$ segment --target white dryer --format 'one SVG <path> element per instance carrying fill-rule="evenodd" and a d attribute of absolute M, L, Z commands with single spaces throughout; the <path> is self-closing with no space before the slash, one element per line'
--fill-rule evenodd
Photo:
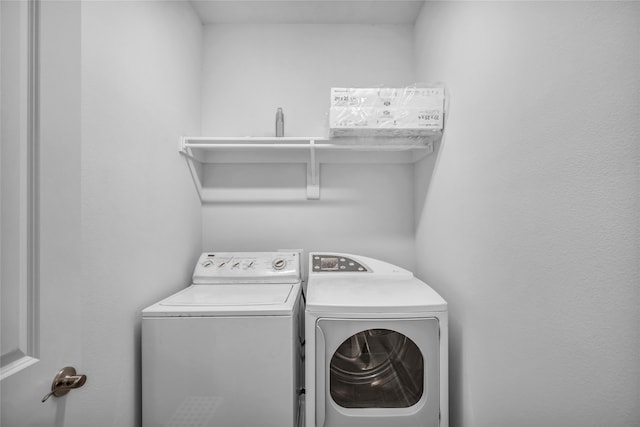
<path fill-rule="evenodd" d="M 305 386 L 306 390 L 306 427 L 448 427 L 448 321 L 447 304 L 435 291 L 408 271 L 384 262 L 360 256 L 329 253 L 311 253 L 310 258 L 305 315 L 306 351 Z"/>
<path fill-rule="evenodd" d="M 144 427 L 293 427 L 301 424 L 299 400 L 302 374 L 302 311 L 300 260 L 299 253 L 272 252 L 268 253 L 205 253 L 198 259 L 190 286 L 142 311 L 142 414 Z"/>

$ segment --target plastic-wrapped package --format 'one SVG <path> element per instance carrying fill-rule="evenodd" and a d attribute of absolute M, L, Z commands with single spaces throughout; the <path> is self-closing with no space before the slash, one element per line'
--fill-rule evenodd
<path fill-rule="evenodd" d="M 427 87 L 410 86 L 402 88 L 332 88 L 329 115 L 329 123 L 330 137 L 395 137 L 403 139 L 403 143 L 409 138 L 418 142 L 430 140 L 441 136 L 444 126 L 444 118 L 445 94 L 444 87 Z M 387 143 L 393 142 L 386 138 Z"/>

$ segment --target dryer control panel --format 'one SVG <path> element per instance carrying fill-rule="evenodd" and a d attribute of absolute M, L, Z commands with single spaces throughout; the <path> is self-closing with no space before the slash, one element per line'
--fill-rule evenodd
<path fill-rule="evenodd" d="M 245 283 L 295 283 L 300 282 L 300 254 L 295 252 L 206 252 L 201 255 L 195 267 L 192 282 L 198 284 Z"/>
<path fill-rule="evenodd" d="M 370 270 L 365 266 L 352 258 L 340 255 L 333 254 L 312 254 L 311 259 L 311 267 L 313 272 L 369 272 Z"/>

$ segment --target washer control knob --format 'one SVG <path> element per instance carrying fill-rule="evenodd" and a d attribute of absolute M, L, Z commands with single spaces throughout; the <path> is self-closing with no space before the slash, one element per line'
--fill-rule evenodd
<path fill-rule="evenodd" d="M 213 262 L 211 261 L 204 261 L 206 262 L 202 263 L 202 266 L 206 268 L 212 266 L 213 264 Z"/>
<path fill-rule="evenodd" d="M 287 263 L 286 260 L 282 259 L 283 258 L 278 258 L 273 261 L 272 266 L 275 270 L 280 270 L 284 269 Z"/>

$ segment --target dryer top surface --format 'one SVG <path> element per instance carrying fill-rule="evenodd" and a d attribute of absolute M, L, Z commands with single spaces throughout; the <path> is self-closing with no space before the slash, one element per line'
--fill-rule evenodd
<path fill-rule="evenodd" d="M 321 313 L 326 312 L 351 314 L 360 313 L 409 313 L 447 311 L 447 303 L 441 296 L 425 283 L 414 277 L 412 273 L 399 267 L 377 260 L 365 257 L 347 254 L 311 253 L 306 305 L 307 311 Z"/>
<path fill-rule="evenodd" d="M 310 278 L 307 290 L 307 300 L 306 305 L 307 311 L 320 312 L 361 313 L 409 313 L 447 311 L 447 302 L 429 286 L 416 278 L 398 280 L 355 277 L 351 278 L 337 278 L 325 277 L 323 278 Z"/>

